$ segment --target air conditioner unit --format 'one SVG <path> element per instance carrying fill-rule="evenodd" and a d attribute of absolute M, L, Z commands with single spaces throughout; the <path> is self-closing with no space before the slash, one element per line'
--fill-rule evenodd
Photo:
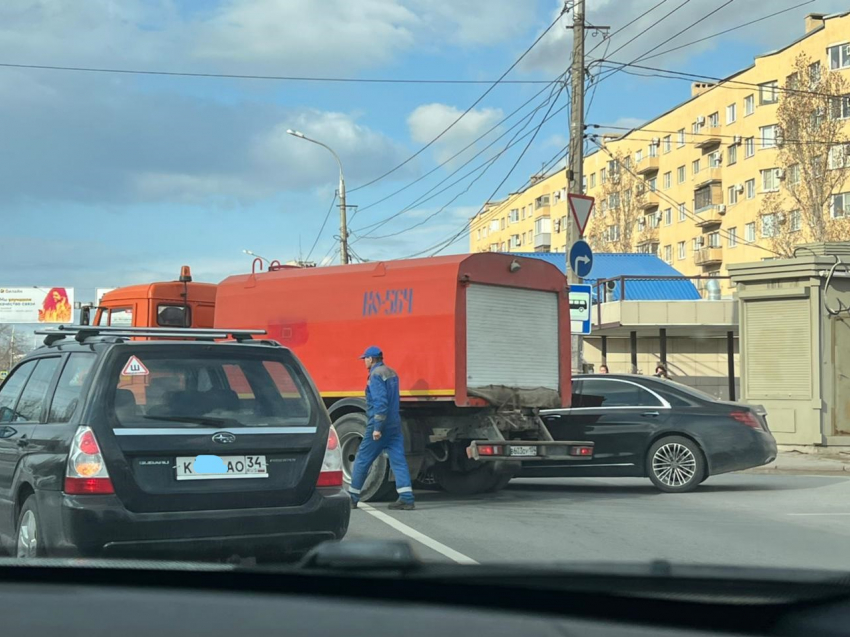
<path fill-rule="evenodd" d="M 700 247 L 701 247 L 704 245 L 704 241 L 703 237 L 700 237 L 696 238 L 696 245 Z"/>
<path fill-rule="evenodd" d="M 778 216 L 778 221 L 780 225 L 784 225 L 787 221 L 787 217 L 785 213 L 781 212 Z"/>
<path fill-rule="evenodd" d="M 740 145 L 743 141 L 743 137 L 739 135 L 735 135 L 733 138 L 733 144 L 738 145 Z"/>
<path fill-rule="evenodd" d="M 721 204 L 717 206 L 717 210 L 720 215 L 725 215 L 726 211 L 726 206 L 725 204 Z"/>
<path fill-rule="evenodd" d="M 661 141 L 659 137 L 653 137 L 651 141 L 651 145 L 655 146 L 659 146 Z"/>
<path fill-rule="evenodd" d="M 777 175 L 778 179 L 783 180 L 784 180 L 786 176 L 786 172 L 785 169 L 777 169 Z"/>
<path fill-rule="evenodd" d="M 775 142 L 777 146 L 782 146 L 784 143 L 784 134 L 781 128 L 777 126 L 775 132 Z"/>
<path fill-rule="evenodd" d="M 737 193 L 739 194 L 743 194 L 745 189 L 744 185 L 742 184 L 737 184 L 735 187 Z"/>
<path fill-rule="evenodd" d="M 697 125 L 702 126 L 704 125 L 706 120 L 705 116 L 698 116 L 696 120 Z"/>

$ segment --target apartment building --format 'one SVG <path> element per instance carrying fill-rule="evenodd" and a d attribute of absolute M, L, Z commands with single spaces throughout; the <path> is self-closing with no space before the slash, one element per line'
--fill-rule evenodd
<path fill-rule="evenodd" d="M 776 257 L 776 238 L 781 231 L 793 244 L 812 240 L 804 229 L 805 217 L 797 210 L 767 214 L 764 197 L 786 196 L 788 187 L 798 187 L 806 172 L 780 167 L 778 148 L 784 141 L 777 123 L 777 107 L 787 89 L 806 91 L 827 70 L 845 75 L 850 86 L 850 12 L 838 15 L 811 14 L 806 18 L 805 35 L 782 49 L 757 57 L 753 65 L 717 83 L 693 83 L 690 99 L 636 129 L 593 139 L 600 148 L 586 156 L 584 190 L 596 198 L 596 207 L 586 234 L 599 251 L 653 252 L 687 276 L 725 276 L 727 264 L 757 261 Z M 490 202 L 471 222 L 470 251 L 562 252 L 566 250 L 567 186 L 564 170 L 551 175 L 533 177 L 529 186 L 499 202 Z M 850 215 L 850 180 L 831 196 L 830 214 L 837 216 Z M 826 117 L 850 123 L 850 94 L 837 98 Z M 831 169 L 836 149 L 837 166 L 850 167 L 850 145 L 823 150 L 829 153 Z M 789 75 L 800 52 L 812 59 L 805 78 Z M 671 92 L 680 85 L 670 79 Z"/>

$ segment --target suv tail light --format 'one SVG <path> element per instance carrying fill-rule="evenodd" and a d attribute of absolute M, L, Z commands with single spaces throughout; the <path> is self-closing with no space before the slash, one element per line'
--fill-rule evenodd
<path fill-rule="evenodd" d="M 87 426 L 80 426 L 75 434 L 69 455 L 66 472 L 64 487 L 64 493 L 77 495 L 92 494 L 114 494 L 114 489 L 97 441 L 93 431 Z"/>
<path fill-rule="evenodd" d="M 730 415 L 733 419 L 754 429 L 762 429 L 761 423 L 752 412 L 744 411 L 739 412 L 732 412 Z"/>
<path fill-rule="evenodd" d="M 343 487 L 342 456 L 338 435 L 335 429 L 331 424 L 329 431 L 327 444 L 321 470 L 317 483 L 318 487 Z"/>

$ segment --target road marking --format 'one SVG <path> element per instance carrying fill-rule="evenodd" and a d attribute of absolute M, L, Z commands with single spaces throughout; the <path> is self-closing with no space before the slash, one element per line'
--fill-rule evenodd
<path fill-rule="evenodd" d="M 822 513 L 788 513 L 785 515 L 792 516 L 850 516 L 850 512 L 826 512 Z"/>
<path fill-rule="evenodd" d="M 429 537 L 407 525 L 361 501 L 357 507 L 363 510 L 379 520 L 403 534 L 450 559 L 457 563 L 475 565 L 479 564 L 477 561 L 449 547 L 434 539 Z"/>

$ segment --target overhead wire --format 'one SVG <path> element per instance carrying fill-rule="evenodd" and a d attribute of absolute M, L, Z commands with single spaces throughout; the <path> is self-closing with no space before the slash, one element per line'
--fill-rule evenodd
<path fill-rule="evenodd" d="M 379 181 L 392 174 L 402 167 L 407 164 L 435 143 L 447 133 L 479 104 L 497 86 L 501 83 L 504 79 L 531 51 L 561 19 L 566 9 L 566 7 L 561 12 L 532 43 L 490 87 L 480 96 L 457 118 L 430 141 L 406 159 L 392 168 L 375 178 L 351 190 L 350 193 L 367 187 Z"/>
<path fill-rule="evenodd" d="M 647 128 L 632 128 L 616 126 L 609 126 L 598 124 L 587 125 L 586 128 L 632 131 L 639 133 L 679 134 L 682 130 L 676 131 Z M 787 138 L 783 136 L 780 143 L 823 145 L 839 145 L 847 142 L 839 140 L 807 140 Z M 686 132 L 685 134 L 694 137 L 702 137 L 734 140 L 739 137 L 743 139 L 755 139 L 757 136 L 736 135 L 716 133 L 702 133 Z M 626 134 L 611 141 L 620 142 L 636 141 L 645 142 L 654 142 L 656 139 L 647 139 L 628 136 L 627 132 Z M 677 145 L 705 144 L 707 140 L 698 140 L 693 139 L 680 142 L 677 140 Z"/>
<path fill-rule="evenodd" d="M 338 191 L 335 191 L 332 201 L 326 214 L 320 229 L 305 260 L 305 261 L 309 261 L 309 260 L 319 241 L 323 233 L 332 211 L 338 195 Z"/>

